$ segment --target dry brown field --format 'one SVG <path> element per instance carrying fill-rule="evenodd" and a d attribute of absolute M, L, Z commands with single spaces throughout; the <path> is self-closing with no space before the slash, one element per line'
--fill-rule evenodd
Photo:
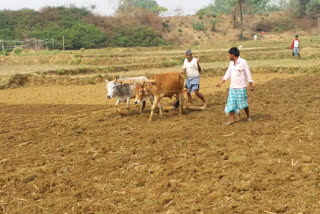
<path fill-rule="evenodd" d="M 120 75 L 136 75 L 156 73 L 180 69 L 181 65 L 176 64 L 144 67 L 138 66 L 134 69 L 111 71 L 106 62 L 102 66 L 106 69 L 95 72 L 52 74 L 47 70 L 69 69 L 72 64 L 47 61 L 43 64 L 30 62 L 20 65 L 10 64 L 10 58 L 2 59 L 1 78 L 10 78 L 33 66 L 38 68 L 31 70 L 23 81 L 12 80 L 0 93 L 0 213 L 92 213 L 96 214 L 109 213 L 181 213 L 226 214 L 233 213 L 272 214 L 276 213 L 299 214 L 317 214 L 320 209 L 320 128 L 319 121 L 320 93 L 317 46 L 308 45 L 300 62 L 292 58 L 283 47 L 275 51 L 254 47 L 243 52 L 252 68 L 252 75 L 255 82 L 255 90 L 247 95 L 253 122 L 246 122 L 244 111 L 233 126 L 223 125 L 228 119 L 224 113 L 229 82 L 219 89 L 215 87 L 228 64 L 226 58 L 212 50 L 202 54 L 204 73 L 201 79 L 201 90 L 208 101 L 208 108 L 203 111 L 191 111 L 186 108 L 181 116 L 175 111 L 165 112 L 162 118 L 156 112 L 153 123 L 149 123 L 150 105 L 140 115 L 138 106 L 132 103 L 129 113 L 122 109 L 120 114 L 115 111 L 115 99 L 107 100 L 104 76 L 111 78 Z M 161 50 L 164 55 L 180 58 L 181 49 Z M 139 63 L 143 64 L 145 48 L 134 54 Z M 165 99 L 162 104 L 169 106 L 174 100 Z M 125 54 L 124 58 L 129 64 L 134 63 Z M 125 50 L 110 50 L 116 53 L 123 54 Z M 255 53 L 262 49 L 267 53 L 259 53 L 255 58 Z M 13 69 L 5 74 L 4 67 Z M 46 65 L 46 69 L 42 70 L 37 67 Z M 156 63 L 159 52 L 153 57 Z M 88 54 L 93 54 L 95 50 L 88 50 Z M 92 65 L 79 63 L 88 68 Z M 196 104 L 200 105 L 199 100 L 195 98 Z"/>

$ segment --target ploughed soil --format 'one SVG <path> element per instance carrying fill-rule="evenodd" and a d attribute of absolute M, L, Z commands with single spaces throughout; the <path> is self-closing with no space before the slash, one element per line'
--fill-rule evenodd
<path fill-rule="evenodd" d="M 203 78 L 201 83 L 205 97 L 208 101 L 208 108 L 203 111 L 191 111 L 186 109 L 183 115 L 179 116 L 177 111 L 165 112 L 162 118 L 156 113 L 151 124 L 148 120 L 150 107 L 149 103 L 142 114 L 138 113 L 139 106 L 132 104 L 129 114 L 123 108 L 120 115 L 114 110 L 115 99 L 105 101 L 105 89 L 104 84 L 68 87 L 35 87 L 0 90 L 0 213 L 175 213 L 320 213 L 320 127 L 319 122 L 320 92 L 320 74 L 314 75 L 298 75 L 257 82 L 255 91 L 248 93 L 248 100 L 252 116 L 254 122 L 246 122 L 244 111 L 233 126 L 224 126 L 228 119 L 223 112 L 227 97 L 226 89 L 229 83 L 219 90 L 214 87 L 218 80 L 213 78 Z M 164 104 L 171 104 L 174 100 L 164 100 Z"/>

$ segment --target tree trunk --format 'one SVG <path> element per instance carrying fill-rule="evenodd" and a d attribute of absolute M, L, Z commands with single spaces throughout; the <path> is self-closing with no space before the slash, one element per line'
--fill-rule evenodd
<path fill-rule="evenodd" d="M 235 30 L 236 26 L 236 15 L 233 15 L 233 27 Z"/>
<path fill-rule="evenodd" d="M 234 7 L 231 12 L 233 20 L 233 28 L 235 29 L 237 27 L 236 24 L 237 13 L 236 12 L 236 8 Z"/>
<path fill-rule="evenodd" d="M 243 40 L 243 8 L 242 1 L 239 2 L 240 12 L 240 19 L 241 23 L 240 30 L 240 40 Z"/>

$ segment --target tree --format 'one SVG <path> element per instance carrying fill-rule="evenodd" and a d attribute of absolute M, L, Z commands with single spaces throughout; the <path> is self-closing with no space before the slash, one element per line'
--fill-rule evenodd
<path fill-rule="evenodd" d="M 244 39 L 243 38 L 243 17 L 244 9 L 246 13 L 247 12 L 251 10 L 250 4 L 249 0 L 235 0 L 235 4 L 232 9 L 232 13 L 234 24 L 234 29 L 236 26 L 236 18 L 238 13 L 240 16 L 240 40 Z"/>
<path fill-rule="evenodd" d="M 254 13 L 260 12 L 258 13 L 265 12 L 268 10 L 268 5 L 270 4 L 270 0 L 251 0 L 251 2 L 250 2 L 252 6 L 253 10 Z"/>
<path fill-rule="evenodd" d="M 4 40 L 3 39 L 7 40 L 14 39 L 14 30 L 16 23 L 14 19 L 7 13 L 9 12 L 4 11 L 0 11 L 0 40 Z"/>
<path fill-rule="evenodd" d="M 221 14 L 219 13 L 229 14 L 234 4 L 234 0 L 215 0 L 213 6 L 214 4 L 214 9 L 216 13 Z"/>
<path fill-rule="evenodd" d="M 117 11 L 117 13 L 120 13 L 127 14 L 130 9 L 134 7 L 134 0 L 118 0 L 119 4 Z"/>
<path fill-rule="evenodd" d="M 196 14 L 200 16 L 206 15 L 207 16 L 214 16 L 217 14 L 230 14 L 232 8 L 234 4 L 234 0 L 212 0 L 212 1 L 209 5 L 205 7 L 200 9 Z"/>
<path fill-rule="evenodd" d="M 163 7 L 160 7 L 156 1 L 154 0 L 135 0 L 134 5 L 136 7 L 143 8 L 152 12 L 159 14 L 160 12 L 164 12 L 168 10 L 167 9 Z"/>
<path fill-rule="evenodd" d="M 307 6 L 310 1 L 311 0 L 298 0 L 297 3 L 296 16 L 298 17 L 302 17 L 306 15 Z"/>
<path fill-rule="evenodd" d="M 118 13 L 128 13 L 131 9 L 136 8 L 142 8 L 154 13 L 159 14 L 168 10 L 162 6 L 161 8 L 155 0 L 119 0 L 119 6 L 117 12 Z"/>
<path fill-rule="evenodd" d="M 307 5 L 306 9 L 306 13 L 309 15 L 315 15 L 320 13 L 320 0 L 311 0 Z"/>

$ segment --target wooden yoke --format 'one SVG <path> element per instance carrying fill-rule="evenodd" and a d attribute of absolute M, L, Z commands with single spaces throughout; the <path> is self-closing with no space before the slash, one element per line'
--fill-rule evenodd
<path fill-rule="evenodd" d="M 143 85 L 145 83 L 154 83 L 157 81 L 153 80 L 144 80 L 128 79 L 117 79 L 114 81 L 122 84 L 127 84 L 132 85 L 138 83 Z"/>

